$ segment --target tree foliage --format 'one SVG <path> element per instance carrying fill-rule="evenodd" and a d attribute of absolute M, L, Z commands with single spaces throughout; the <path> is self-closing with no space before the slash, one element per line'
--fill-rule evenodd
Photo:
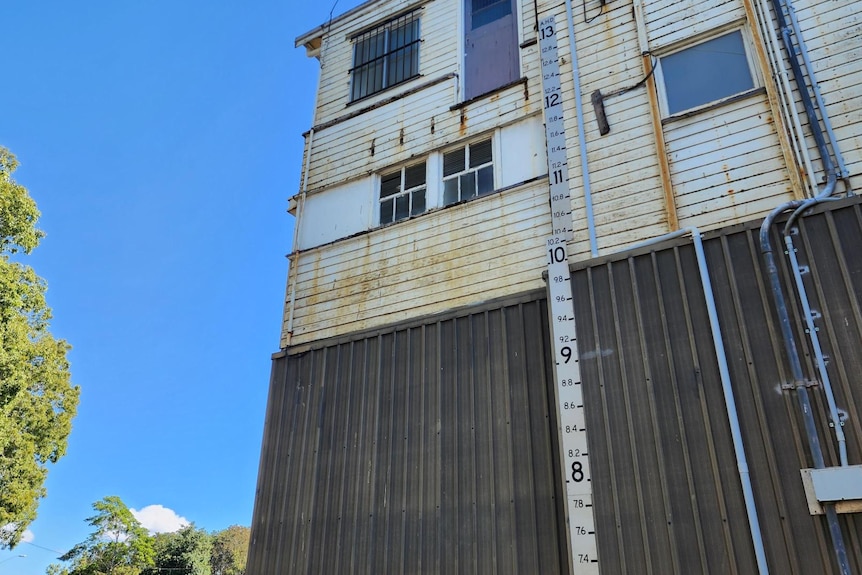
<path fill-rule="evenodd" d="M 159 534 L 155 536 L 156 548 L 156 556 L 155 567 L 144 571 L 144 575 L 158 575 L 162 573 L 169 573 L 185 575 L 211 575 L 210 558 L 213 545 L 211 536 L 204 530 L 196 528 L 192 523 L 173 533 Z"/>
<path fill-rule="evenodd" d="M 72 422 L 77 410 L 79 389 L 71 384 L 67 359 L 68 343 L 53 337 L 48 330 L 51 312 L 45 300 L 46 283 L 29 267 L 11 258 L 30 254 L 45 234 L 35 227 L 40 213 L 27 190 L 11 178 L 18 165 L 14 155 L 0 146 L 0 528 L 0 548 L 15 546 L 30 523 L 35 519 L 39 499 L 46 495 L 44 485 L 48 463 L 55 463 L 65 452 Z"/>
<path fill-rule="evenodd" d="M 93 530 L 86 540 L 78 544 L 60 558 L 66 564 L 54 564 L 48 567 L 46 575 L 245 575 L 250 533 L 249 528 L 235 525 L 223 530 L 210 533 L 191 524 L 171 533 L 149 534 L 119 497 L 109 496 L 93 504 L 96 514 L 86 520 Z"/>
<path fill-rule="evenodd" d="M 245 575 L 250 536 L 250 528 L 242 526 L 234 525 L 213 534 L 213 546 L 211 559 L 212 575 Z"/>
<path fill-rule="evenodd" d="M 122 500 L 116 496 L 108 496 L 92 505 L 97 514 L 85 520 L 94 529 L 86 540 L 76 545 L 59 559 L 67 563 L 68 567 L 52 565 L 48 572 L 58 575 L 138 575 L 142 569 L 155 564 L 155 553 L 153 539 L 134 516 Z"/>

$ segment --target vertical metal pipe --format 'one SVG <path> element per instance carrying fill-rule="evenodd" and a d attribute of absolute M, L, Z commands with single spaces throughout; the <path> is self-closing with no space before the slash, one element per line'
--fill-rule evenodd
<path fill-rule="evenodd" d="M 757 6 L 756 15 L 758 19 L 758 23 L 764 34 L 773 70 L 773 77 L 779 88 L 780 101 L 783 114 L 788 118 L 792 127 L 794 151 L 797 157 L 797 161 L 804 169 L 811 195 L 816 195 L 818 188 L 812 163 L 799 116 L 796 107 L 792 89 L 789 82 L 789 77 L 776 33 L 771 23 L 771 18 L 768 5 L 769 0 L 756 0 Z"/>
<path fill-rule="evenodd" d="M 815 468 L 821 469 L 825 467 L 825 463 L 808 392 L 805 386 L 801 363 L 791 325 L 788 311 L 781 287 L 778 271 L 769 237 L 769 230 L 774 219 L 783 212 L 805 206 L 808 202 L 792 201 L 777 207 L 765 219 L 760 230 L 761 251 L 765 262 L 787 355 L 791 370 L 791 375 L 796 386 L 797 399 L 801 409 L 810 451 Z M 851 575 L 846 548 L 834 504 L 823 504 L 836 558 L 842 575 Z M 830 174 L 829 182 L 817 199 L 822 199 L 832 194 L 836 181 L 834 169 Z"/>
<path fill-rule="evenodd" d="M 756 509 L 756 505 L 736 406 L 727 359 L 707 263 L 703 247 L 702 236 L 697 228 L 690 229 L 694 243 L 710 324 L 728 416 L 742 489 L 759 573 L 765 574 L 769 572 L 761 529 Z"/>
<path fill-rule="evenodd" d="M 792 37 L 792 31 L 788 26 L 785 20 L 780 0 L 772 0 L 777 22 L 788 56 L 795 82 L 797 86 L 806 115 L 809 120 L 809 125 L 827 175 L 835 169 L 821 129 L 820 124 L 804 80 L 804 75 L 799 64 L 796 51 Z M 812 76 L 811 81 L 812 85 L 816 83 Z"/>
<path fill-rule="evenodd" d="M 785 233 L 785 242 L 800 300 L 803 308 L 803 312 L 821 380 L 827 400 L 834 429 L 839 448 L 840 463 L 843 467 L 848 465 L 846 439 L 839 416 L 833 390 L 826 365 L 810 304 L 799 267 L 796 250 L 790 233 Z"/>
<path fill-rule="evenodd" d="M 797 42 L 807 73 L 812 80 L 811 85 L 823 123 L 839 168 L 839 174 L 841 178 L 847 178 L 849 174 L 840 151 L 822 96 L 819 85 L 814 79 L 813 65 L 810 60 L 792 0 L 783 0 L 786 4 L 789 17 Z"/>
<path fill-rule="evenodd" d="M 572 11 L 571 0 L 566 0 L 565 5 L 566 9 L 570 50 L 570 58 L 572 67 L 578 134 L 582 177 L 583 181 L 588 232 L 592 257 L 597 257 L 599 253 L 597 243 L 589 170 L 588 165 L 582 101 L 577 53 Z"/>
<path fill-rule="evenodd" d="M 764 541 L 757 513 L 755 499 L 734 395 L 727 358 L 707 262 L 703 246 L 702 237 L 697 227 L 688 227 L 627 247 L 626 250 L 645 247 L 686 235 L 691 234 L 693 240 L 710 326 L 728 418 L 747 515 L 759 573 L 765 575 L 769 573 Z"/>

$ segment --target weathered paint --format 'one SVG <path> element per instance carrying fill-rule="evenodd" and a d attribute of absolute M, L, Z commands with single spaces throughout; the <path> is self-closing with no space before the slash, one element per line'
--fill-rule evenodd
<path fill-rule="evenodd" d="M 428 314 L 541 286 L 541 270 L 543 266 L 543 238 L 550 224 L 545 179 L 533 183 L 434 212 L 302 253 L 296 263 L 296 305 L 292 345 L 380 325 L 422 314 Z"/>
<path fill-rule="evenodd" d="M 600 565 L 604 574 L 757 573 L 756 565 L 722 390 L 694 248 L 686 238 L 574 265 L 572 279 L 590 448 Z M 825 518 L 810 515 L 799 470 L 813 466 L 794 392 L 783 387 L 791 378 L 760 252 L 758 221 L 705 234 L 704 247 L 715 297 L 770 573 L 838 573 Z M 838 406 L 848 417 L 844 428 L 851 462 L 862 461 L 862 386 L 857 375 L 862 372 L 862 353 L 858 344 L 862 335 L 862 258 L 857 247 L 862 240 L 862 203 L 858 197 L 822 206 L 802 220 L 796 243 L 801 264 L 811 266 L 804 278 L 813 308 L 822 312 L 817 324 Z M 785 259 L 780 259 L 781 276 L 807 380 L 819 380 Z M 840 464 L 822 384 L 809 389 L 827 466 Z M 842 515 L 840 522 L 854 574 L 862 567 L 862 530 L 857 515 Z M 777 232 L 771 241 L 781 246 Z"/>
<path fill-rule="evenodd" d="M 295 573 L 557 573 L 565 553 L 558 489 L 554 485 L 554 413 L 549 407 L 552 356 L 543 291 L 534 291 L 468 308 L 292 347 L 274 357 L 247 572 L 256 575 Z M 586 261 L 571 268 L 589 441 L 599 557 L 602 575 L 711 573 L 747 575 L 757 570 L 696 257 L 691 243 L 684 239 Z M 810 515 L 799 470 L 812 466 L 789 375 L 760 255 L 757 221 L 704 234 L 704 242 L 770 573 L 837 574 L 824 518 Z M 857 377 L 862 371 L 862 251 L 862 201 L 859 197 L 822 205 L 801 220 L 797 244 L 813 306 L 821 312 L 818 324 L 838 405 L 848 416 L 844 427 L 851 462 L 862 460 L 862 388 Z M 821 385 L 808 389 L 827 464 L 839 463 Z M 862 526 L 853 514 L 839 518 L 854 573 L 862 567 Z M 791 319 L 808 379 L 817 379 L 801 317 L 794 311 Z M 783 289 L 793 294 L 785 259 L 780 260 Z"/>
<path fill-rule="evenodd" d="M 826 3 L 809 0 L 795 0 L 794 3 L 815 73 L 829 113 L 835 134 L 845 160 L 853 189 L 862 187 L 862 96 L 862 4 L 855 0 L 836 0 Z M 818 158 L 813 139 L 807 141 L 813 158 Z M 797 107 L 801 112 L 802 108 L 797 95 Z"/>
<path fill-rule="evenodd" d="M 538 121 L 542 103 L 533 1 L 519 1 L 522 81 L 474 101 L 461 102 L 462 3 L 455 0 L 432 0 L 416 3 L 384 0 L 369 2 L 300 41 L 320 37 L 321 78 L 316 110 L 318 127 L 307 174 L 310 201 L 300 228 L 316 239 L 296 246 L 288 307 L 296 342 L 303 342 L 482 300 L 489 289 L 497 296 L 537 284 L 541 266 L 541 242 L 549 217 L 541 183 L 529 183 L 468 205 L 440 209 L 439 153 L 448 147 L 484 134 L 495 134 L 497 187 L 532 179 L 544 160 Z M 662 0 L 644 3 L 641 38 L 631 3 L 614 2 L 588 7 L 591 23 L 575 15 L 581 87 L 585 95 L 601 90 L 611 131 L 602 137 L 592 107 L 585 106 L 584 123 L 597 243 L 602 254 L 688 224 L 708 230 L 761 217 L 779 203 L 800 195 L 799 168 L 788 168 L 789 148 L 758 31 L 746 0 L 723 0 L 712 3 Z M 640 43 L 655 56 L 734 25 L 748 30 L 759 89 L 734 101 L 680 118 L 661 118 L 653 76 L 640 85 L 653 62 Z M 809 0 L 796 2 L 810 51 L 853 179 L 862 165 L 862 138 L 859 134 L 862 75 L 858 64 L 860 3 L 844 0 L 831 3 L 835 10 Z M 348 103 L 351 35 L 413 5 L 421 11 L 420 78 L 353 104 Z M 364 196 L 370 215 L 376 208 L 375 174 L 420 159 L 428 160 L 429 213 L 379 229 L 357 205 Z M 567 28 L 561 25 L 559 33 L 574 237 L 569 250 L 574 260 L 590 258 L 578 142 Z M 539 16 L 553 14 L 563 23 L 566 6 L 559 0 L 536 1 Z M 477 241 L 497 257 L 497 266 L 482 260 Z M 343 224 L 332 221 L 333 215 L 354 220 Z M 346 208 L 335 212 L 341 198 Z M 356 115 L 357 106 L 370 108 Z"/>

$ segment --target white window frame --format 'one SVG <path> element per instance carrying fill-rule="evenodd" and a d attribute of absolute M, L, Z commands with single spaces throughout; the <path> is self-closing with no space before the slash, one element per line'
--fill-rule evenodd
<path fill-rule="evenodd" d="M 656 84 L 661 112 L 663 118 L 671 118 L 689 115 L 705 109 L 709 109 L 726 101 L 750 94 L 763 87 L 763 81 L 753 51 L 752 40 L 747 27 L 742 23 L 736 23 L 732 25 L 712 30 L 707 33 L 690 38 L 656 54 L 656 66 L 655 70 Z M 662 59 L 672 55 L 695 47 L 703 43 L 737 31 L 741 33 L 742 41 L 753 85 L 751 89 L 729 95 L 686 109 L 675 112 L 671 114 L 669 110 L 666 85 L 662 68 Z"/>
<path fill-rule="evenodd" d="M 449 148 L 440 152 L 439 172 L 440 190 L 439 204 L 443 207 L 477 199 L 494 193 L 497 189 L 497 183 L 500 179 L 496 160 L 500 155 L 498 140 L 495 133 L 490 133 Z M 460 177 L 471 172 L 476 174 L 476 183 L 478 187 L 478 172 L 487 167 L 491 167 L 492 181 L 492 186 L 490 191 L 483 194 L 479 194 L 466 198 L 461 198 Z M 485 141 L 490 141 L 491 160 L 475 167 L 470 167 L 470 148 Z M 446 154 L 451 153 L 460 149 L 464 149 L 464 170 L 444 176 L 444 158 Z M 459 200 L 447 204 L 445 198 L 445 181 L 459 179 Z"/>
<path fill-rule="evenodd" d="M 404 165 L 399 168 L 383 171 L 375 177 L 376 195 L 377 200 L 374 218 L 376 225 L 388 225 L 412 218 L 427 212 L 430 208 L 428 186 L 429 178 L 428 163 L 427 160 Z M 422 184 L 405 190 L 406 174 L 407 170 L 420 165 L 424 165 L 424 180 Z M 397 193 L 386 196 L 381 196 L 384 177 L 391 175 L 396 172 L 400 173 L 400 182 Z M 425 208 L 420 212 L 413 215 L 413 194 L 421 190 L 425 193 Z M 397 198 L 408 196 L 408 216 L 396 219 Z M 392 219 L 388 221 L 383 221 L 381 214 L 384 202 L 393 201 L 392 210 Z"/>

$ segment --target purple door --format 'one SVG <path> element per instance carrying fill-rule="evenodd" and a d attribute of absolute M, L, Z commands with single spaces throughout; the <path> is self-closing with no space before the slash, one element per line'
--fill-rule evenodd
<path fill-rule="evenodd" d="M 517 16 L 513 0 L 465 0 L 465 60 L 464 71 L 465 99 L 469 100 L 516 80 L 519 73 L 519 56 L 516 24 Z"/>

